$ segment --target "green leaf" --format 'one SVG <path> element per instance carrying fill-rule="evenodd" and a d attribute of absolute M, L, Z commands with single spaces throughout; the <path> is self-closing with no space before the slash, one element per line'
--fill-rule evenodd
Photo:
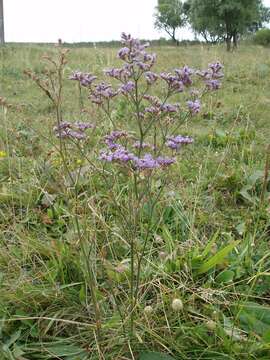
<path fill-rule="evenodd" d="M 49 353 L 51 357 L 49 358 L 62 357 L 67 357 L 70 359 L 79 360 L 83 358 L 83 357 L 87 355 L 86 351 L 77 345 L 69 344 L 63 341 L 64 342 L 58 341 L 60 342 L 48 343 L 43 343 L 42 349 L 43 348 L 43 353 L 47 352 Z M 22 349 L 26 355 L 28 351 L 34 352 L 34 353 L 40 350 L 40 348 L 37 348 L 37 344 L 28 344 Z"/>
<path fill-rule="evenodd" d="M 251 185 L 247 185 L 243 187 L 240 191 L 240 195 L 246 200 L 254 204 L 256 202 L 256 198 L 252 197 L 249 193 L 248 191 L 252 190 L 252 186 Z"/>
<path fill-rule="evenodd" d="M 260 170 L 258 170 L 254 172 L 248 179 L 248 184 L 252 186 L 254 186 L 259 179 L 263 179 L 264 173 L 264 171 Z"/>
<path fill-rule="evenodd" d="M 264 342 L 265 342 L 269 344 L 270 344 L 270 330 L 266 331 L 263 335 L 263 338 Z"/>
<path fill-rule="evenodd" d="M 240 241 L 236 241 L 228 245 L 221 250 L 207 261 L 203 263 L 201 267 L 198 270 L 198 274 L 202 274 L 207 272 L 214 267 L 219 264 L 223 262 L 226 256 L 238 245 Z"/>
<path fill-rule="evenodd" d="M 218 275 L 215 280 L 219 283 L 227 283 L 233 281 L 234 275 L 235 275 L 233 271 L 229 270 L 224 270 L 226 271 L 223 271 L 219 274 Z"/>
<path fill-rule="evenodd" d="M 270 307 L 265 306 L 254 303 L 247 303 L 249 304 L 242 305 L 239 314 L 239 319 L 242 327 L 245 331 L 258 334 L 258 335 L 267 337 L 267 335 L 270 331 Z"/>
<path fill-rule="evenodd" d="M 141 354 L 139 360 L 175 360 L 174 358 L 169 355 L 163 354 L 165 353 L 150 352 L 146 352 Z"/>
<path fill-rule="evenodd" d="M 211 249 L 213 245 L 216 241 L 219 234 L 219 229 L 214 235 L 212 239 L 210 241 L 206 246 L 205 249 L 202 253 L 201 257 L 203 258 L 207 256 Z"/>
<path fill-rule="evenodd" d="M 227 136 L 226 132 L 224 132 L 224 131 L 220 129 L 216 129 L 215 133 L 217 134 L 215 135 L 221 138 L 226 138 Z"/>

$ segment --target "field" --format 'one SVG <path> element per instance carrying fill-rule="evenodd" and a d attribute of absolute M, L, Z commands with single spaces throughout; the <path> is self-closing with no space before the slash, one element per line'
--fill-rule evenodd
<path fill-rule="evenodd" d="M 56 124 L 55 110 L 49 99 L 23 71 L 29 68 L 41 76 L 44 65 L 43 55 L 56 56 L 59 50 L 52 46 L 9 45 L 0 49 L 1 72 L 0 95 L 6 99 L 1 108 L 0 125 L 0 359 L 20 360 L 45 359 L 83 360 L 92 359 L 118 360 L 131 359 L 149 360 L 190 359 L 270 359 L 270 184 L 267 164 L 269 160 L 270 66 L 270 49 L 244 44 L 237 51 L 227 54 L 223 46 L 159 47 L 150 50 L 157 53 L 156 73 L 188 65 L 193 68 L 204 69 L 212 62 L 219 61 L 225 66 L 221 90 L 205 95 L 200 113 L 182 124 L 178 133 L 194 137 L 194 144 L 182 148 L 179 160 L 161 175 L 152 178 L 150 195 L 162 192 L 152 209 L 148 200 L 139 206 L 133 196 L 130 174 L 110 164 L 104 168 L 97 155 L 104 146 L 101 139 L 113 129 L 103 112 L 87 98 L 87 91 L 83 89 L 80 97 L 76 82 L 67 79 L 77 69 L 104 77 L 103 70 L 120 64 L 116 48 L 73 48 L 67 55 L 63 84 L 62 116 L 65 121 L 88 121 L 96 125 L 84 146 L 68 143 L 62 152 L 53 128 Z M 124 98 L 116 99 L 112 115 L 119 129 L 136 130 L 131 122 L 130 109 Z M 140 281 L 136 300 L 133 279 L 138 280 L 137 267 L 142 252 Z M 142 174 L 140 179 L 143 183 L 150 174 Z"/>

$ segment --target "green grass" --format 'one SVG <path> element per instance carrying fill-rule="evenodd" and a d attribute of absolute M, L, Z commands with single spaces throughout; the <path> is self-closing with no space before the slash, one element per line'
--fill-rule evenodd
<path fill-rule="evenodd" d="M 1 75 L 0 94 L 13 106 L 8 109 L 2 107 L 0 121 L 0 152 L 0 176 L 0 359 L 62 359 L 66 360 L 89 359 L 123 360 L 138 359 L 143 351 L 163 352 L 177 359 L 270 359 L 270 257 L 269 242 L 270 226 L 269 181 L 264 203 L 260 202 L 267 147 L 269 143 L 270 79 L 270 50 L 256 46 L 243 46 L 235 53 L 226 53 L 223 47 L 163 47 L 154 49 L 158 56 L 157 71 L 168 70 L 187 64 L 196 68 L 204 68 L 212 61 L 219 60 L 225 65 L 225 77 L 221 91 L 205 100 L 202 114 L 181 129 L 195 138 L 195 145 L 184 150 L 178 165 L 174 167 L 170 175 L 170 183 L 157 206 L 155 214 L 157 224 L 153 230 L 143 266 L 142 282 L 135 319 L 135 338 L 130 342 L 123 334 L 122 323 L 116 304 L 115 295 L 123 311 L 128 308 L 129 249 L 122 228 L 122 224 L 111 201 L 112 191 L 118 196 L 122 205 L 126 206 L 126 189 L 123 180 L 114 176 L 109 184 L 91 170 L 87 170 L 81 178 L 79 208 L 65 177 L 61 161 L 55 149 L 57 141 L 51 132 L 56 119 L 50 102 L 22 72 L 29 68 L 40 74 L 43 66 L 40 60 L 45 51 L 52 55 L 57 49 L 35 46 L 7 46 L 1 49 Z M 70 50 L 66 74 L 67 79 L 71 71 L 79 69 L 103 75 L 103 69 L 117 64 L 115 57 L 116 49 L 99 49 L 81 48 Z M 84 97 L 87 112 L 80 115 L 77 88 L 73 82 L 65 80 L 63 114 L 66 120 L 85 119 L 97 124 L 96 135 L 98 140 L 110 127 L 104 116 Z M 102 338 L 97 340 L 91 296 L 86 286 L 86 267 L 75 227 L 75 212 L 79 216 L 91 265 L 95 270 L 98 287 L 96 294 L 102 314 Z M 117 104 L 115 115 L 120 124 L 128 121 L 127 107 L 123 101 Z M 180 297 L 183 304 L 183 311 L 175 312 L 171 308 L 172 299 Z M 79 153 L 70 153 L 70 165 L 76 170 Z M 88 143 L 88 148 L 98 149 L 98 141 L 93 138 Z M 145 314 L 144 307 L 152 305 L 153 313 Z M 145 218 L 149 209 L 145 208 Z"/>

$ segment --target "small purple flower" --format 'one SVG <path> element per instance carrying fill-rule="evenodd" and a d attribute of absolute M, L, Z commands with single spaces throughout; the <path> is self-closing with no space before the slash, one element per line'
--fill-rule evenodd
<path fill-rule="evenodd" d="M 74 80 L 79 81 L 81 85 L 85 87 L 89 87 L 97 78 L 97 77 L 89 73 L 83 73 L 79 71 L 75 71 L 69 78 L 70 80 Z"/>
<path fill-rule="evenodd" d="M 142 61 L 138 61 L 137 63 L 136 61 L 136 64 L 140 70 L 144 71 L 148 71 L 151 67 L 151 65 L 143 62 Z"/>
<path fill-rule="evenodd" d="M 209 64 L 209 69 L 204 71 L 198 72 L 197 71 L 197 75 L 198 75 L 204 79 L 205 81 L 206 88 L 209 90 L 217 90 L 219 89 L 221 85 L 218 79 L 220 79 L 224 77 L 224 74 L 220 71 L 223 69 L 223 65 L 219 62 L 217 62 L 215 63 Z"/>
<path fill-rule="evenodd" d="M 131 73 L 130 69 L 126 66 L 125 66 L 121 68 L 114 68 L 106 70 L 105 69 L 105 74 L 109 76 L 119 80 L 122 81 L 127 81 L 127 79 L 131 77 Z M 129 64 L 124 64 L 127 65 Z"/>
<path fill-rule="evenodd" d="M 135 163 L 135 167 L 140 170 L 150 169 L 154 169 L 159 167 L 159 163 L 153 158 L 151 154 L 145 154 L 143 158 L 139 158 L 134 161 Z"/>
<path fill-rule="evenodd" d="M 82 72 L 78 71 L 73 72 L 69 77 L 69 81 L 70 80 L 80 81 L 81 79 Z"/>
<path fill-rule="evenodd" d="M 199 100 L 191 101 L 192 100 L 188 101 L 187 100 L 187 105 L 191 113 L 194 115 L 199 113 L 201 108 L 201 105 Z"/>
<path fill-rule="evenodd" d="M 86 135 L 84 133 L 72 130 L 68 130 L 67 134 L 69 138 L 75 139 L 78 140 L 82 140 L 86 139 Z"/>
<path fill-rule="evenodd" d="M 128 82 L 122 85 L 121 86 L 119 90 L 122 94 L 127 94 L 135 90 L 135 83 L 132 81 L 128 81 Z"/>
<path fill-rule="evenodd" d="M 135 166 L 136 169 L 141 170 L 151 170 L 156 169 L 161 167 L 164 168 L 174 163 L 175 161 L 175 159 L 164 157 L 159 157 L 155 159 L 151 154 L 145 154 L 143 158 L 138 158 L 134 160 Z"/>
<path fill-rule="evenodd" d="M 160 111 L 160 107 L 154 106 L 149 106 L 151 107 L 146 107 L 144 110 L 145 113 L 156 114 L 158 114 Z"/>
<path fill-rule="evenodd" d="M 176 69 L 175 72 L 176 73 L 179 80 L 186 86 L 190 86 L 192 83 L 191 75 L 195 72 L 192 69 L 187 66 L 185 66 L 181 69 Z"/>
<path fill-rule="evenodd" d="M 167 167 L 175 163 L 175 159 L 166 157 L 158 157 L 156 160 L 158 164 L 162 167 Z"/>
<path fill-rule="evenodd" d="M 81 131 L 85 131 L 86 130 L 94 127 L 94 125 L 90 123 L 84 122 L 75 122 L 74 125 L 74 127 Z"/>
<path fill-rule="evenodd" d="M 220 81 L 213 79 L 211 80 L 207 80 L 205 83 L 208 90 L 216 90 L 220 89 L 221 85 Z"/>
<path fill-rule="evenodd" d="M 144 53 L 144 57 L 143 58 L 144 62 L 149 62 L 150 68 L 155 64 L 157 57 L 157 55 L 155 54 L 150 54 Z"/>
<path fill-rule="evenodd" d="M 73 139 L 79 140 L 83 140 L 87 138 L 84 132 L 88 129 L 94 127 L 92 124 L 88 123 L 78 122 L 72 123 L 64 121 L 59 124 L 59 125 L 54 127 L 53 129 L 57 137 Z"/>
<path fill-rule="evenodd" d="M 127 57 L 130 53 L 130 49 L 127 47 L 123 47 L 125 48 L 121 48 L 118 53 L 118 57 L 123 60 L 126 60 Z"/>
<path fill-rule="evenodd" d="M 100 83 L 96 85 L 94 90 L 90 92 L 90 94 L 89 99 L 94 103 L 100 105 L 106 100 L 108 101 L 112 98 L 119 94 L 119 92 L 114 90 L 110 84 L 103 82 Z"/>
<path fill-rule="evenodd" d="M 141 149 L 150 148 L 151 146 L 151 145 L 147 143 L 142 143 L 141 145 L 140 141 L 136 141 L 133 145 L 133 147 L 137 149 Z"/>
<path fill-rule="evenodd" d="M 72 124 L 71 123 L 66 121 L 62 121 L 59 125 L 55 126 L 53 129 L 55 132 L 58 131 L 64 130 L 72 128 Z"/>
<path fill-rule="evenodd" d="M 222 70 L 223 66 L 220 62 L 215 62 L 217 63 L 213 63 L 209 64 L 209 68 L 214 72 L 212 73 L 218 73 Z"/>
<path fill-rule="evenodd" d="M 148 101 L 153 105 L 157 107 L 160 107 L 162 105 L 160 99 L 158 97 L 149 95 L 144 95 L 143 98 Z"/>
<path fill-rule="evenodd" d="M 113 161 L 113 154 L 112 152 L 108 152 L 108 151 L 103 150 L 99 152 L 101 153 L 100 154 L 99 159 L 104 161 L 111 162 Z"/>
<path fill-rule="evenodd" d="M 178 104 L 174 105 L 170 104 L 165 104 L 161 106 L 161 111 L 168 113 L 174 113 L 178 111 L 179 110 L 179 106 Z"/>
<path fill-rule="evenodd" d="M 166 145 L 173 150 L 179 150 L 181 146 L 181 145 L 185 145 L 193 143 L 194 141 L 191 137 L 179 135 L 178 135 L 174 137 L 168 137 L 167 140 Z"/>
<path fill-rule="evenodd" d="M 82 86 L 87 87 L 89 87 L 97 78 L 97 77 L 90 74 L 84 74 L 84 75 L 80 82 Z"/>
<path fill-rule="evenodd" d="M 129 163 L 127 162 L 132 161 L 136 158 L 134 154 L 129 152 L 129 151 L 122 146 L 118 146 L 115 150 L 114 152 L 110 151 L 101 151 L 100 155 L 100 159 L 106 161 L 111 162 L 116 161 L 114 162 L 125 163 Z"/>
<path fill-rule="evenodd" d="M 174 92 L 183 92 L 184 90 L 184 85 L 182 81 L 182 80 L 179 79 L 179 77 L 175 76 L 170 73 L 161 73 L 160 76 L 168 85 L 169 89 L 170 90 Z"/>
<path fill-rule="evenodd" d="M 156 74 L 150 71 L 148 73 L 147 71 L 144 75 L 148 84 L 150 85 L 154 84 L 158 79 L 160 77 Z"/>
<path fill-rule="evenodd" d="M 113 131 L 108 135 L 105 136 L 105 140 L 115 141 L 119 139 L 124 137 L 125 139 L 128 135 L 129 134 L 125 131 L 121 130 L 116 130 L 114 131 Z"/>
<path fill-rule="evenodd" d="M 62 130 L 56 133 L 56 137 L 59 138 L 64 139 L 69 137 L 68 135 L 68 131 L 64 130 Z"/>
<path fill-rule="evenodd" d="M 78 140 L 82 140 L 86 139 L 86 135 L 82 132 L 75 131 L 70 129 L 65 129 L 67 130 L 61 130 L 56 132 L 56 135 L 59 139 L 59 137 L 64 138 L 74 139 Z"/>
<path fill-rule="evenodd" d="M 118 92 L 113 90 L 111 85 L 104 82 L 102 82 L 96 86 L 95 91 L 94 93 L 101 96 L 102 97 L 107 98 L 111 98 L 117 95 L 118 93 Z"/>
<path fill-rule="evenodd" d="M 115 143 L 115 142 L 121 138 L 126 138 L 128 135 L 129 134 L 125 131 L 113 131 L 111 134 L 107 135 L 104 137 L 104 141 L 109 148 L 111 149 L 115 149 L 120 147 L 120 145 Z"/>

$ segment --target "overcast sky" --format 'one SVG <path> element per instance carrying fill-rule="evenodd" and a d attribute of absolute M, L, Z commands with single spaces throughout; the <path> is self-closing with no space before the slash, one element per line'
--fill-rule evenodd
<path fill-rule="evenodd" d="M 119 39 L 122 31 L 130 33 L 136 37 L 152 39 L 159 38 L 166 35 L 164 32 L 160 32 L 154 29 L 153 22 L 153 17 L 154 9 L 157 4 L 157 0 L 4 0 L 5 28 L 5 37 L 7 42 L 56 42 L 59 37 L 64 41 L 69 42 L 92 41 L 106 41 Z M 187 29 L 180 31 L 178 35 L 179 39 L 193 37 L 190 31 Z M 264 0 L 265 5 L 270 6 L 270 0 Z"/>

